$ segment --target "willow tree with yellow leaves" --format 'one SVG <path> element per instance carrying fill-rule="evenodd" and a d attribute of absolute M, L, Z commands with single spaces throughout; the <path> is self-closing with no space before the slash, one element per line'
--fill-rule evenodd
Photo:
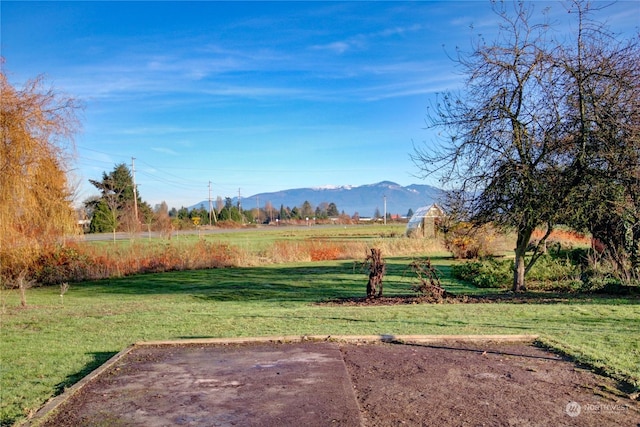
<path fill-rule="evenodd" d="M 34 266 L 43 254 L 63 241 L 63 237 L 76 232 L 77 222 L 72 205 L 72 194 L 67 173 L 69 161 L 73 152 L 73 137 L 79 126 L 78 115 L 79 103 L 75 99 L 64 96 L 45 86 L 43 77 L 27 81 L 22 88 L 13 87 L 3 70 L 0 75 L 0 235 L 0 287 L 18 287 L 23 291 L 33 279 Z"/>

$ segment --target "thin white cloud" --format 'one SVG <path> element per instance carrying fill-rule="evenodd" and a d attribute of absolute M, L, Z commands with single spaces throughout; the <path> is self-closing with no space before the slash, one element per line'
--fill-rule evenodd
<path fill-rule="evenodd" d="M 310 48 L 316 50 L 323 50 L 332 52 L 340 55 L 347 51 L 351 49 L 351 43 L 344 41 L 339 41 L 321 45 L 315 45 Z"/>
<path fill-rule="evenodd" d="M 415 32 L 423 29 L 423 26 L 419 24 L 415 24 L 406 27 L 398 26 L 384 29 L 380 31 L 363 34 L 358 34 L 343 40 L 335 41 L 324 44 L 318 44 L 311 46 L 311 50 L 323 50 L 332 52 L 341 55 L 348 51 L 359 50 L 365 49 L 370 45 L 374 39 L 387 38 L 399 35 L 403 35 L 410 32 Z"/>
<path fill-rule="evenodd" d="M 405 27 L 398 27 L 388 28 L 381 31 L 377 33 L 374 33 L 374 36 L 384 37 L 388 37 L 398 35 L 402 35 L 408 33 L 422 30 L 424 27 L 420 24 L 415 24 Z"/>
<path fill-rule="evenodd" d="M 191 131 L 190 128 L 183 127 L 167 126 L 154 126 L 152 127 L 145 127 L 127 128 L 123 128 L 112 133 L 114 134 L 139 136 L 137 135 L 151 135 L 155 136 L 160 135 L 166 135 L 182 133 Z"/>
<path fill-rule="evenodd" d="M 201 93 L 210 95 L 236 97 L 252 98 L 265 97 L 290 97 L 297 98 L 309 93 L 309 90 L 289 87 L 285 88 L 275 86 L 271 87 L 265 86 L 243 86 L 227 85 L 217 87 L 204 89 Z"/>
<path fill-rule="evenodd" d="M 164 147 L 152 147 L 151 150 L 162 154 L 166 154 L 174 156 L 178 155 L 179 153 L 171 149 Z"/>
<path fill-rule="evenodd" d="M 422 76 L 414 76 L 403 81 L 399 81 L 395 80 L 389 83 L 362 88 L 356 96 L 368 101 L 377 101 L 381 100 L 426 94 L 431 94 L 451 90 L 459 86 L 461 82 L 461 76 L 441 70 L 425 70 Z"/>

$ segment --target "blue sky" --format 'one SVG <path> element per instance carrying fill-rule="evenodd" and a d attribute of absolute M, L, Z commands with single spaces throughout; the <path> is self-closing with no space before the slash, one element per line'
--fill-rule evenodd
<path fill-rule="evenodd" d="M 490 39 L 497 29 L 497 20 L 488 1 L 348 2 L 16 2 L 1 1 L 1 52 L 10 81 L 17 85 L 42 73 L 56 90 L 84 101 L 83 128 L 76 138 L 77 156 L 73 166 L 79 184 L 79 202 L 98 192 L 86 180 L 99 178 L 119 163 L 130 164 L 135 156 L 136 179 L 142 199 L 154 205 L 164 200 L 172 207 L 187 206 L 208 198 L 208 185 L 212 181 L 212 197 L 243 196 L 292 188 L 332 185 L 363 185 L 390 179 L 400 184 L 429 183 L 414 177 L 419 172 L 409 158 L 414 144 L 429 143 L 435 136 L 424 128 L 426 108 L 437 92 L 460 89 L 462 80 L 449 56 L 457 46 L 467 49 L 478 34 Z M 630 34 L 640 26 L 640 1 L 622 1 L 610 7 L 602 15 L 613 31 Z M 537 11 L 548 7 L 552 19 L 561 22 L 567 15 L 562 2 L 534 2 Z"/>

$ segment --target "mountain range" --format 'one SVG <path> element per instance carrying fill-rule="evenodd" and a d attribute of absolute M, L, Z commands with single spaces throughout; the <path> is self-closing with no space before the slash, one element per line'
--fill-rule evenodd
<path fill-rule="evenodd" d="M 404 187 L 396 183 L 388 181 L 383 181 L 378 183 L 359 186 L 330 186 L 311 188 L 302 188 L 283 190 L 275 192 L 255 194 L 241 199 L 242 209 L 252 209 L 259 205 L 263 209 L 268 201 L 275 209 L 279 209 L 281 205 L 292 208 L 301 206 L 307 200 L 314 209 L 323 202 L 336 204 L 338 211 L 351 215 L 357 214 L 362 217 L 372 217 L 378 210 L 381 215 L 385 210 L 385 198 L 386 200 L 386 213 L 394 215 L 406 216 L 410 208 L 414 212 L 420 207 L 429 205 L 439 201 L 444 194 L 443 190 L 427 185 L 418 185 L 414 184 Z M 189 207 L 189 209 L 209 206 L 209 201 L 205 200 Z M 238 197 L 233 198 L 233 204 L 237 205 Z"/>

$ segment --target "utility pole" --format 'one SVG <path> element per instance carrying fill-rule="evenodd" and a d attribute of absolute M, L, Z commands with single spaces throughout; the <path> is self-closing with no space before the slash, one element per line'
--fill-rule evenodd
<path fill-rule="evenodd" d="M 384 200 L 384 219 L 383 224 L 386 225 L 387 217 L 387 210 L 386 195 L 383 196 Z"/>
<path fill-rule="evenodd" d="M 238 191 L 238 209 L 241 219 L 242 223 L 244 223 L 242 215 L 241 197 L 241 188 L 239 188 Z"/>
<path fill-rule="evenodd" d="M 212 223 L 212 208 L 211 189 L 211 181 L 209 181 L 208 186 L 208 193 L 209 211 L 209 224 L 211 227 Z"/>
<path fill-rule="evenodd" d="M 257 214 L 257 221 L 256 221 L 259 225 L 260 221 L 260 209 L 259 200 L 259 196 L 256 196 L 256 200 Z"/>
<path fill-rule="evenodd" d="M 135 157 L 132 157 L 132 178 L 133 182 L 134 204 L 134 215 L 136 227 L 137 230 L 137 225 L 139 221 L 138 218 L 137 194 L 137 187 L 135 179 Z"/>

